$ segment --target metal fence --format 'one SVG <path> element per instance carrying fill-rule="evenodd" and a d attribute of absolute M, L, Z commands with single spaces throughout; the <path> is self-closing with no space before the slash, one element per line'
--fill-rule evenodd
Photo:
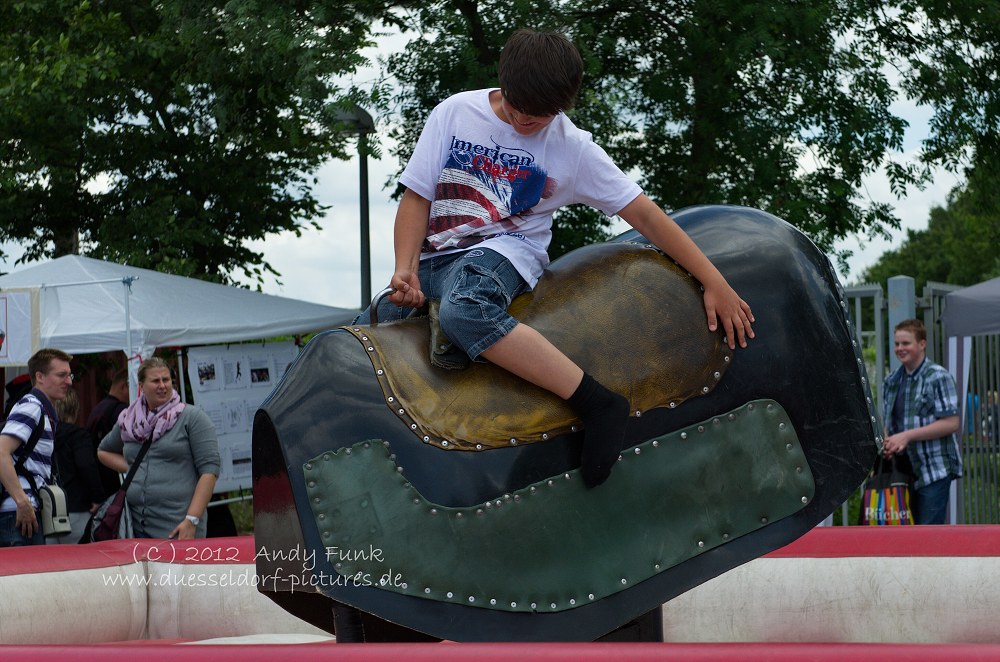
<path fill-rule="evenodd" d="M 1000 336 L 981 336 L 973 339 L 968 395 L 963 418 L 965 422 L 960 442 L 963 459 L 964 475 L 957 483 L 956 523 L 1000 524 Z M 892 350 L 891 331 L 888 322 L 888 301 L 881 286 L 869 284 L 845 288 L 851 318 L 871 380 L 872 392 L 880 411 L 881 385 L 888 370 Z M 928 333 L 927 355 L 930 359 L 947 366 L 947 342 L 942 323 L 946 295 L 960 287 L 929 281 L 915 303 L 916 316 L 924 320 Z M 839 518 L 834 518 L 834 523 L 853 524 L 851 500 L 843 505 Z"/>

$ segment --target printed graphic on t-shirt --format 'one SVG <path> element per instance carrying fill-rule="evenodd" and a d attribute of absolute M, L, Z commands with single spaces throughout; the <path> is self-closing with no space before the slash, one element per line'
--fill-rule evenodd
<path fill-rule="evenodd" d="M 427 253 L 453 248 L 463 248 L 480 242 L 489 237 L 513 232 L 521 223 L 521 214 L 529 210 L 541 200 L 552 195 L 556 184 L 536 163 L 533 155 L 520 148 L 507 148 L 494 142 L 492 146 L 479 145 L 453 136 L 448 159 L 436 185 L 435 198 L 431 206 L 428 232 L 423 249 Z"/>

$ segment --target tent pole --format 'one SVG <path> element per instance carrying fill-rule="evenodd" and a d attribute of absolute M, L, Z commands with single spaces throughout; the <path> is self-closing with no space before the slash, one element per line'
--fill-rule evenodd
<path fill-rule="evenodd" d="M 183 353 L 182 348 L 177 348 L 178 379 L 180 390 L 180 396 L 181 402 L 186 402 L 186 391 L 184 375 Z"/>
<path fill-rule="evenodd" d="M 137 371 L 131 369 L 132 360 L 136 357 L 132 342 L 131 326 L 130 303 L 131 285 L 138 277 L 125 277 L 121 279 L 124 288 L 125 329 L 126 333 L 126 353 L 129 382 L 130 401 L 134 401 L 137 397 L 138 391 Z"/>

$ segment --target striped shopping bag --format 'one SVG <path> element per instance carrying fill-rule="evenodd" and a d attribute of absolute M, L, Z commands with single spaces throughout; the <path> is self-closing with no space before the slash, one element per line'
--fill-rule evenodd
<path fill-rule="evenodd" d="M 911 482 L 910 477 L 898 469 L 894 458 L 880 458 L 876 464 L 864 487 L 858 524 L 875 526 L 888 525 L 914 525 L 911 503 Z"/>

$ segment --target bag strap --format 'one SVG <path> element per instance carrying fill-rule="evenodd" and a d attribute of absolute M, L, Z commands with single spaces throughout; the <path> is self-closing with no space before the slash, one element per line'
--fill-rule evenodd
<path fill-rule="evenodd" d="M 151 444 L 151 435 L 150 438 L 143 442 L 139 452 L 120 488 L 122 490 L 128 491 L 127 490 L 135 475 Z"/>

